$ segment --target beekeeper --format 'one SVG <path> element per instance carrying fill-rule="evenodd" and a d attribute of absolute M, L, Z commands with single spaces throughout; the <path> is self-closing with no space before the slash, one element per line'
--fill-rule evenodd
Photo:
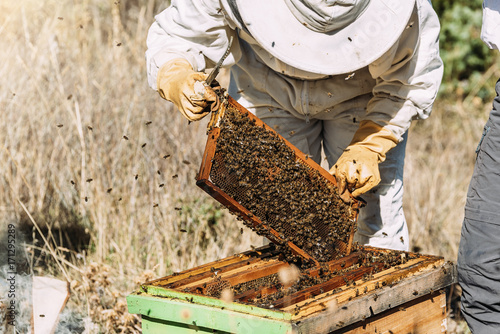
<path fill-rule="evenodd" d="M 320 164 L 322 148 L 341 190 L 346 189 L 366 200 L 367 206 L 361 210 L 355 239 L 362 244 L 408 251 L 408 231 L 402 207 L 403 185 L 403 169 L 408 128 L 412 119 L 428 117 L 442 77 L 442 64 L 438 49 L 439 21 L 428 0 L 197 0 L 172 0 L 171 5 L 157 16 L 148 33 L 146 58 L 149 84 L 164 98 L 172 102 L 188 120 L 195 121 L 207 115 L 206 103 L 193 99 L 195 82 L 206 79 L 205 69 L 213 66 L 225 52 L 230 36 L 235 37 L 230 53 L 223 65 L 230 68 L 229 94 L 238 102 L 256 115 L 302 151 Z"/>
<path fill-rule="evenodd" d="M 500 79 L 496 84 L 496 97 L 493 102 L 493 108 L 484 127 L 482 136 L 476 150 L 477 156 L 474 170 L 468 190 L 457 263 L 458 273 L 458 281 L 462 289 L 461 306 L 464 317 L 467 322 L 472 333 L 481 334 L 500 333 L 500 212 L 499 208 L 500 190 Z M 484 0 L 483 5 L 483 18 L 481 36 L 482 40 L 492 49 L 500 50 L 500 0 Z"/>

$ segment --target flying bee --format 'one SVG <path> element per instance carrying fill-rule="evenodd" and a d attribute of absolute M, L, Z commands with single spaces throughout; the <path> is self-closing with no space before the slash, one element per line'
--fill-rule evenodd
<path fill-rule="evenodd" d="M 163 159 L 166 159 L 170 157 L 172 155 L 169 154 L 167 154 L 163 156 Z"/>
<path fill-rule="evenodd" d="M 350 78 L 354 77 L 355 73 L 351 73 L 353 74 L 349 74 L 345 79 L 346 81 L 352 79 Z"/>
<path fill-rule="evenodd" d="M 328 97 L 331 98 L 332 97 L 332 93 L 331 92 L 327 92 Z"/>
<path fill-rule="evenodd" d="M 91 178 L 89 178 L 85 181 L 89 183 L 93 181 L 93 179 Z"/>
<path fill-rule="evenodd" d="M 172 179 L 174 179 L 178 178 L 178 175 L 176 174 L 172 176 Z"/>
<path fill-rule="evenodd" d="M 183 209 L 180 207 L 175 207 L 173 208 L 177 211 L 181 211 Z"/>
<path fill-rule="evenodd" d="M 192 163 L 187 160 L 182 160 L 182 164 L 183 163 L 187 165 L 190 165 Z"/>
<path fill-rule="evenodd" d="M 135 174 L 134 179 L 137 180 L 139 175 L 137 174 Z"/>
<path fill-rule="evenodd" d="M 187 231 L 188 230 L 182 229 L 180 229 L 180 232 L 186 233 Z"/>
<path fill-rule="evenodd" d="M 157 170 L 157 174 L 160 175 L 161 175 L 161 174 L 160 170 Z"/>
<path fill-rule="evenodd" d="M 75 185 L 75 182 L 72 180 L 70 180 L 70 183 L 73 185 Z"/>
<path fill-rule="evenodd" d="M 158 203 L 154 203 L 153 206 L 154 207 L 158 207 Z"/>
<path fill-rule="evenodd" d="M 88 130 L 93 131 L 93 127 L 91 126 L 87 126 Z"/>
<path fill-rule="evenodd" d="M 108 188 L 107 191 L 107 193 L 111 193 L 111 192 L 113 188 Z"/>
<path fill-rule="evenodd" d="M 140 146 L 143 148 L 148 144 L 146 143 L 144 143 Z"/>
<path fill-rule="evenodd" d="M 124 134 L 123 139 L 128 140 L 130 139 L 125 135 Z"/>
<path fill-rule="evenodd" d="M 147 126 L 151 124 L 153 122 L 151 121 L 146 121 L 145 124 Z"/>
<path fill-rule="evenodd" d="M 57 124 L 57 127 L 61 128 L 62 126 L 63 128 L 63 124 Z"/>
<path fill-rule="evenodd" d="M 402 235 L 400 238 L 400 240 L 404 245 L 404 239 Z"/>
<path fill-rule="evenodd" d="M 162 184 L 159 185 L 160 188 L 164 186 L 163 182 Z"/>

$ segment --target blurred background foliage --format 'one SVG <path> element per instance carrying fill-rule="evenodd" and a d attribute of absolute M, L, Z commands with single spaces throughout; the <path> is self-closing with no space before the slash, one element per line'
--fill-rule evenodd
<path fill-rule="evenodd" d="M 480 98 L 485 103 L 493 98 L 492 81 L 497 79 L 493 74 L 497 69 L 497 64 L 498 57 L 480 40 L 482 17 L 482 0 L 434 0 L 432 2 L 441 22 L 441 32 L 440 36 L 441 56 L 445 65 L 443 81 L 440 92 L 442 98 L 459 97 L 466 98 L 472 95 Z"/>

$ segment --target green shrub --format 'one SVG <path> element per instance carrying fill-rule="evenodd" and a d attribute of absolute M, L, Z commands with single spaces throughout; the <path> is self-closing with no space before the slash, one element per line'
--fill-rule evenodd
<path fill-rule="evenodd" d="M 457 95 L 464 98 L 472 91 L 483 99 L 490 99 L 491 91 L 483 78 L 484 72 L 494 63 L 494 54 L 480 39 L 482 19 L 482 0 L 444 0 L 440 1 L 433 1 L 433 5 L 439 17 L 441 23 L 440 44 L 441 54 L 444 64 L 444 75 L 440 93 L 446 97 Z M 486 87 L 476 87 L 481 85 Z"/>

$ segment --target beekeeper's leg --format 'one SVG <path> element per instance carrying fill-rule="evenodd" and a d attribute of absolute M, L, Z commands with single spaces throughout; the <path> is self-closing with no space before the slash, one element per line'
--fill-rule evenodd
<path fill-rule="evenodd" d="M 468 191 L 457 262 L 458 268 L 458 281 L 462 289 L 461 308 L 464 316 L 473 334 L 500 333 L 500 211 L 499 207 L 500 189 L 500 95 L 500 80 L 496 86 L 497 96 L 493 103 L 493 109 L 483 131 L 483 136 L 477 149 L 477 158 L 473 174 Z"/>
<path fill-rule="evenodd" d="M 409 241 L 407 225 L 403 211 L 403 174 L 405 151 L 408 134 L 404 134 L 403 141 L 387 153 L 386 160 L 379 165 L 381 180 L 379 185 L 361 196 L 367 203 L 366 207 L 362 208 L 358 219 L 358 229 L 354 239 L 361 244 L 384 248 L 402 250 L 409 250 Z M 344 150 L 349 144 L 355 132 L 359 126 L 359 120 L 364 110 L 352 110 L 333 120 L 327 120 L 323 122 L 323 133 L 325 154 L 331 167 L 335 163 Z"/>

